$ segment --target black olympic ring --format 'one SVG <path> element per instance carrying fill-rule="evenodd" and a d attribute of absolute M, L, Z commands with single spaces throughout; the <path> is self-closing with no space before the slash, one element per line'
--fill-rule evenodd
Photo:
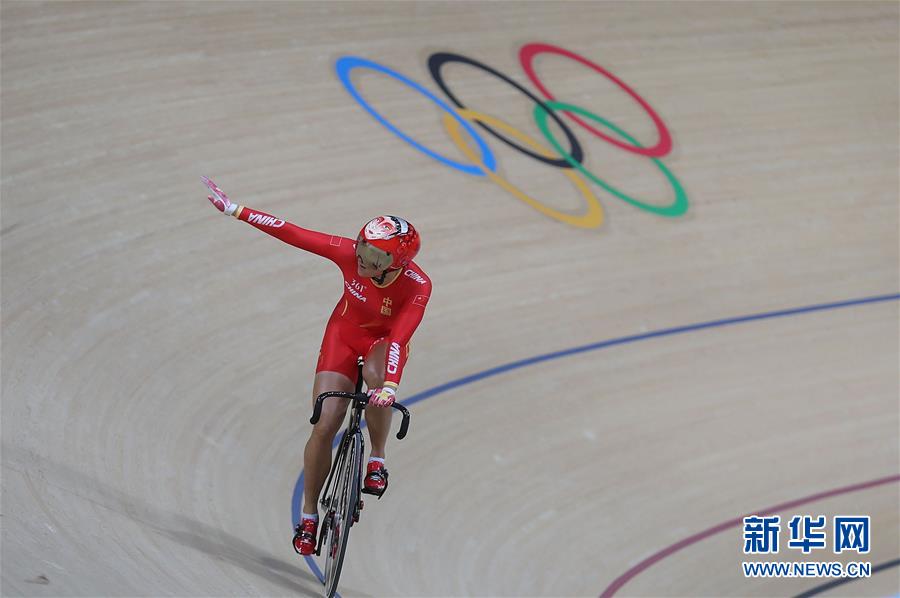
<path fill-rule="evenodd" d="M 467 109 L 453 94 L 446 85 L 441 74 L 441 67 L 448 62 L 459 62 L 471 65 L 489 73 L 511 85 L 524 94 L 546 111 L 562 130 L 566 136 L 570 146 L 569 154 L 574 161 L 581 164 L 584 157 L 583 150 L 574 134 L 555 112 L 547 107 L 545 103 L 525 88 L 504 74 L 486 65 L 468 57 L 456 54 L 444 52 L 439 52 L 431 55 L 428 60 L 428 67 L 434 80 L 448 98 L 460 109 Z M 544 163 L 560 168 L 574 168 L 566 159 L 553 159 L 531 151 L 515 143 L 483 123 L 477 122 L 479 126 L 492 135 L 518 151 Z"/>

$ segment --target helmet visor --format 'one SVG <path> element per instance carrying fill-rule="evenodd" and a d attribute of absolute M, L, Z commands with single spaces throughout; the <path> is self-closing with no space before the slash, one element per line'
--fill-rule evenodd
<path fill-rule="evenodd" d="M 392 264 L 392 258 L 390 254 L 361 239 L 357 241 L 356 254 L 360 260 L 363 267 L 375 270 L 387 270 Z"/>

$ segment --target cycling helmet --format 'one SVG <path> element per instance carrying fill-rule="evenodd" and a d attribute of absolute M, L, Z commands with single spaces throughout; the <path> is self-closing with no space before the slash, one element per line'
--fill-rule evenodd
<path fill-rule="evenodd" d="M 363 226 L 357 238 L 356 254 L 365 262 L 380 270 L 392 270 L 406 267 L 419 251 L 420 245 L 420 238 L 416 230 L 408 221 L 395 216 L 385 215 L 374 218 Z"/>

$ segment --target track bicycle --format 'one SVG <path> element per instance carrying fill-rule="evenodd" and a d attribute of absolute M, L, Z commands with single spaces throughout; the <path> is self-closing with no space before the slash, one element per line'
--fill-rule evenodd
<path fill-rule="evenodd" d="M 310 423 L 315 425 L 320 418 L 323 401 L 330 398 L 343 398 L 351 400 L 349 422 L 342 436 L 325 485 L 321 495 L 320 503 L 325 513 L 322 521 L 315 555 L 320 555 L 324 548 L 325 554 L 324 583 L 326 597 L 331 598 L 335 595 L 348 542 L 350 528 L 358 520 L 363 506 L 362 495 L 364 441 L 359 422 L 369 400 L 368 395 L 362 391 L 363 381 L 362 370 L 364 359 L 360 356 L 357 361 L 358 368 L 355 392 L 324 392 L 317 397 Z M 397 438 L 402 439 L 406 436 L 409 422 L 409 411 L 400 403 L 393 403 L 392 407 L 402 413 L 403 418 Z"/>

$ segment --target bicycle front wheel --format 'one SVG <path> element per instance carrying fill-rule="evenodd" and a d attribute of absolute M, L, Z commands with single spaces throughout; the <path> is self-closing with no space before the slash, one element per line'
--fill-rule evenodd
<path fill-rule="evenodd" d="M 333 495 L 329 503 L 331 507 L 330 516 L 330 530 L 324 547 L 326 551 L 325 574 L 325 596 L 332 598 L 336 593 L 348 541 L 350 528 L 353 523 L 360 495 L 360 483 L 362 467 L 362 434 L 358 432 L 350 437 L 346 453 L 338 456 L 341 460 L 335 473 L 337 477 Z"/>

